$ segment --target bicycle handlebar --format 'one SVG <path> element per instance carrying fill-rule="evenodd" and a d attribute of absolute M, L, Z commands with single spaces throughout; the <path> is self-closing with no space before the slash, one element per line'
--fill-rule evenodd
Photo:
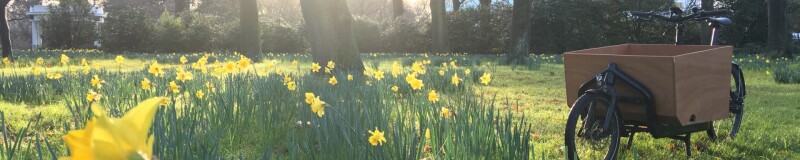
<path fill-rule="evenodd" d="M 712 10 L 710 11 L 699 11 L 687 16 L 668 17 L 660 14 L 656 14 L 656 13 L 652 11 L 648 12 L 634 11 L 628 11 L 629 17 L 633 17 L 635 19 L 648 20 L 652 20 L 653 18 L 657 18 L 665 21 L 674 22 L 680 22 L 691 19 L 699 20 L 711 17 L 726 15 L 730 12 L 726 10 Z"/>

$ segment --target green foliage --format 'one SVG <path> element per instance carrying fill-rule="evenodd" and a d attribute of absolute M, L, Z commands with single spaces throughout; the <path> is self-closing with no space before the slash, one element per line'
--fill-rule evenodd
<path fill-rule="evenodd" d="M 364 17 L 355 17 L 352 22 L 353 33 L 356 41 L 359 51 L 363 53 L 371 53 L 380 52 L 382 47 L 381 40 L 382 39 L 381 34 L 382 29 L 379 23 Z"/>
<path fill-rule="evenodd" d="M 261 31 L 262 47 L 262 51 L 266 53 L 299 53 L 304 52 L 308 50 L 308 46 L 305 38 L 305 34 L 302 24 L 290 24 L 285 21 L 281 19 L 272 20 L 262 23 Z"/>
<path fill-rule="evenodd" d="M 791 61 L 780 61 L 771 66 L 772 74 L 773 79 L 774 77 L 775 82 L 782 83 L 800 83 L 800 63 L 794 60 L 789 60 Z"/>
<path fill-rule="evenodd" d="M 431 40 L 426 31 L 425 24 L 416 23 L 408 20 L 398 18 L 388 22 L 384 26 L 381 32 L 382 42 L 381 40 L 382 52 L 409 53 L 428 52 L 431 46 Z"/>
<path fill-rule="evenodd" d="M 44 48 L 59 49 L 86 48 L 94 48 L 95 42 L 97 39 L 97 32 L 96 32 L 98 17 L 92 13 L 92 7 L 87 1 L 77 0 L 61 0 L 58 6 L 49 6 L 49 11 L 41 21 L 41 34 Z"/>
<path fill-rule="evenodd" d="M 156 24 L 156 42 L 155 47 L 157 52 L 177 52 L 181 51 L 179 46 L 183 46 L 182 43 L 183 35 L 182 37 L 181 18 L 170 15 L 168 12 L 163 12 Z"/>
<path fill-rule="evenodd" d="M 150 47 L 153 40 L 155 29 L 153 23 L 154 21 L 149 17 L 144 9 L 130 8 L 121 8 L 109 13 L 107 17 L 103 20 L 105 21 L 102 25 L 102 33 L 100 37 L 103 50 L 108 51 L 122 51 L 145 52 L 150 51 Z"/>

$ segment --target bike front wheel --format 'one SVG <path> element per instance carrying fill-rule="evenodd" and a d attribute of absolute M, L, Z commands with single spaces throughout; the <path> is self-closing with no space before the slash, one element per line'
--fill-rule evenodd
<path fill-rule="evenodd" d="M 573 105 L 569 114 L 565 134 L 565 142 L 567 150 L 567 155 L 571 160 L 580 159 L 579 157 L 586 159 L 615 159 L 619 147 L 621 120 L 617 111 L 610 111 L 612 114 L 606 114 L 608 110 L 610 102 L 609 98 L 598 94 L 587 93 L 581 96 Z M 608 127 L 604 127 L 606 121 L 609 121 Z M 611 115 L 607 119 L 607 115 Z"/>

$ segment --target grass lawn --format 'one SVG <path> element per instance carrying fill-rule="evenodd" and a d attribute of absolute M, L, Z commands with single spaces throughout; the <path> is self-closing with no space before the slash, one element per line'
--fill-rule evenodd
<path fill-rule="evenodd" d="M 745 71 L 748 93 L 745 103 L 745 112 L 742 127 L 736 139 L 710 140 L 704 132 L 693 133 L 693 159 L 800 159 L 800 120 L 800 84 L 776 84 L 764 67 L 746 68 Z M 569 108 L 565 97 L 563 65 L 559 63 L 544 63 L 537 69 L 531 70 L 483 63 L 472 68 L 485 70 L 493 76 L 491 85 L 470 85 L 475 96 L 483 95 L 496 98 L 495 104 L 496 108 L 517 118 L 524 118 L 531 126 L 531 134 L 535 156 L 531 158 L 559 159 L 564 157 L 563 146 L 564 141 L 563 134 Z M 6 127 L 18 130 L 24 127 L 33 116 L 40 112 L 44 117 L 33 130 L 47 133 L 51 143 L 63 144 L 59 137 L 65 132 L 62 126 L 63 121 L 69 120 L 71 116 L 64 101 L 58 101 L 44 105 L 32 105 L 21 102 L 12 102 L 0 100 L 0 109 L 5 115 L 7 122 Z M 654 139 L 647 134 L 637 134 L 632 150 L 620 148 L 621 152 L 620 159 L 640 158 L 645 159 L 669 159 L 685 157 L 684 144 L 678 140 L 664 139 Z M 112 58 L 92 59 L 93 63 L 112 72 L 139 72 L 150 62 L 147 56 L 137 56 L 118 65 Z M 275 67 L 284 71 L 301 75 L 311 67 L 307 57 L 277 57 L 281 62 Z M 386 57 L 365 55 L 365 65 L 370 66 L 378 65 L 381 70 L 389 71 L 393 61 L 401 62 L 405 60 L 392 55 Z M 7 68 L 0 69 L 4 76 L 20 76 L 30 74 L 31 66 L 11 69 Z M 485 62 L 494 62 L 498 57 L 490 56 L 461 55 L 454 58 L 475 58 Z M 68 71 L 73 67 L 80 71 L 80 66 L 47 68 L 49 70 Z M 268 68 L 267 63 L 255 63 L 256 70 L 264 70 Z M 290 63 L 290 59 L 301 59 L 299 67 L 293 67 Z M 166 64 L 167 68 L 186 66 L 178 63 Z M 627 144 L 627 138 L 621 138 L 622 146 Z M 24 154 L 34 154 L 32 150 L 26 150 Z M 235 148 L 248 149 L 244 145 Z M 264 138 L 246 135 L 251 138 Z M 67 152 L 59 151 L 60 156 Z"/>

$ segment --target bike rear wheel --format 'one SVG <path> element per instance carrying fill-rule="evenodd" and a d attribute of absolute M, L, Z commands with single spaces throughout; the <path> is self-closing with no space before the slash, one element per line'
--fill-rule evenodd
<path fill-rule="evenodd" d="M 609 98 L 596 94 L 587 93 L 581 96 L 572 106 L 567 122 L 565 140 L 567 151 L 569 159 L 580 159 L 579 157 L 586 159 L 615 159 L 619 146 L 621 119 L 617 111 L 611 111 L 610 118 L 606 118 L 610 102 Z M 611 121 L 608 124 L 608 129 L 604 129 L 605 120 Z"/>
<path fill-rule="evenodd" d="M 734 139 L 739 130 L 740 130 L 744 112 L 744 105 L 743 101 L 746 93 L 744 77 L 740 69 L 737 65 L 733 64 L 732 67 L 732 77 L 730 95 L 730 104 L 728 118 L 717 121 L 712 123 L 713 127 L 709 129 L 708 133 L 710 138 L 715 139 L 719 136 L 717 133 L 726 133 L 729 138 Z"/>

